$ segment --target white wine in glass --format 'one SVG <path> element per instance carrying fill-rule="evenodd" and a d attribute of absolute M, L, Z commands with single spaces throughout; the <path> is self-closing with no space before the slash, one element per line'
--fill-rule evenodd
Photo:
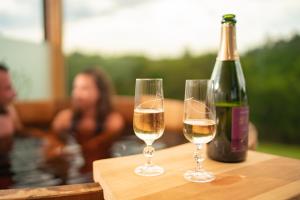
<path fill-rule="evenodd" d="M 138 138 L 139 138 L 147 143 L 147 141 L 149 141 L 148 143 L 151 143 L 162 136 L 164 129 L 164 111 L 161 109 L 138 109 L 138 108 L 134 110 L 134 130 Z"/>
<path fill-rule="evenodd" d="M 214 120 L 208 119 L 186 119 L 188 120 L 184 120 L 184 134 L 186 138 L 186 139 L 195 144 L 201 144 L 210 142 L 214 137 L 214 135 L 216 131 L 216 124 Z"/>
<path fill-rule="evenodd" d="M 162 79 L 136 79 L 135 98 L 135 106 L 133 120 L 133 125 L 134 131 L 137 137 L 144 141 L 146 145 L 143 152 L 147 160 L 146 164 L 139 166 L 135 169 L 135 173 L 142 176 L 156 176 L 162 174 L 165 170 L 161 167 L 152 163 L 152 158 L 155 150 L 152 146 L 153 142 L 162 136 L 165 127 L 164 120 L 163 96 Z"/>
<path fill-rule="evenodd" d="M 196 145 L 196 149 L 194 153 L 194 158 L 196 162 L 196 166 L 195 169 L 186 171 L 184 174 L 184 178 L 192 182 L 209 182 L 215 179 L 215 177 L 212 173 L 207 171 L 203 169 L 202 164 L 204 160 L 202 151 L 203 145 L 209 142 L 215 137 L 216 131 L 216 119 L 214 98 L 213 87 L 213 82 L 210 80 L 186 80 L 185 93 L 184 109 L 183 126 L 183 132 L 186 139 Z"/>

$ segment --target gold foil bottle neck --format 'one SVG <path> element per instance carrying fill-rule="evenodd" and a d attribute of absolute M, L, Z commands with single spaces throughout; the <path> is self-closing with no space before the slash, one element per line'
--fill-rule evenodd
<path fill-rule="evenodd" d="M 236 38 L 236 32 L 235 25 L 231 23 L 223 23 L 221 29 L 221 38 L 220 47 L 217 59 L 218 60 L 224 61 L 225 60 L 238 60 L 239 58 L 238 51 L 237 53 Z"/>

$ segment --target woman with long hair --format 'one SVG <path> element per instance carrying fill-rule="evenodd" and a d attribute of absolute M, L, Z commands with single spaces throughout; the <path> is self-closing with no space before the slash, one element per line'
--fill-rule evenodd
<path fill-rule="evenodd" d="M 71 108 L 62 111 L 58 113 L 53 122 L 52 127 L 55 132 L 60 134 L 69 133 L 73 134 L 77 141 L 81 146 L 82 151 L 85 161 L 85 165 L 82 171 L 92 171 L 92 162 L 97 159 L 105 158 L 109 156 L 109 148 L 112 143 L 120 134 L 124 126 L 124 122 L 122 117 L 118 112 L 114 111 L 112 103 L 112 92 L 113 94 L 112 86 L 107 76 L 98 68 L 90 68 L 79 73 L 74 79 L 72 91 L 72 104 Z"/>

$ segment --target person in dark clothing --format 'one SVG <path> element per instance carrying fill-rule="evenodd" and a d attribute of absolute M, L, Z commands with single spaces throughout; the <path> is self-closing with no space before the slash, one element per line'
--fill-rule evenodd
<path fill-rule="evenodd" d="M 8 188 L 12 183 L 12 173 L 10 170 L 10 165 L 9 154 L 13 146 L 13 137 L 16 132 L 22 129 L 22 125 L 14 108 L 12 105 L 12 102 L 16 95 L 16 93 L 13 87 L 8 69 L 4 64 L 0 64 L 0 189 Z"/>

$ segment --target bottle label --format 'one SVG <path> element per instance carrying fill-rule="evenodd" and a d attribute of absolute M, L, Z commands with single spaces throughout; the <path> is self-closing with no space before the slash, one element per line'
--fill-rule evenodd
<path fill-rule="evenodd" d="M 242 107 L 233 107 L 232 110 L 232 123 L 231 142 L 231 148 L 232 152 L 240 152 L 245 151 L 247 150 L 248 142 L 248 132 L 249 114 L 249 110 L 248 106 L 244 106 Z"/>

